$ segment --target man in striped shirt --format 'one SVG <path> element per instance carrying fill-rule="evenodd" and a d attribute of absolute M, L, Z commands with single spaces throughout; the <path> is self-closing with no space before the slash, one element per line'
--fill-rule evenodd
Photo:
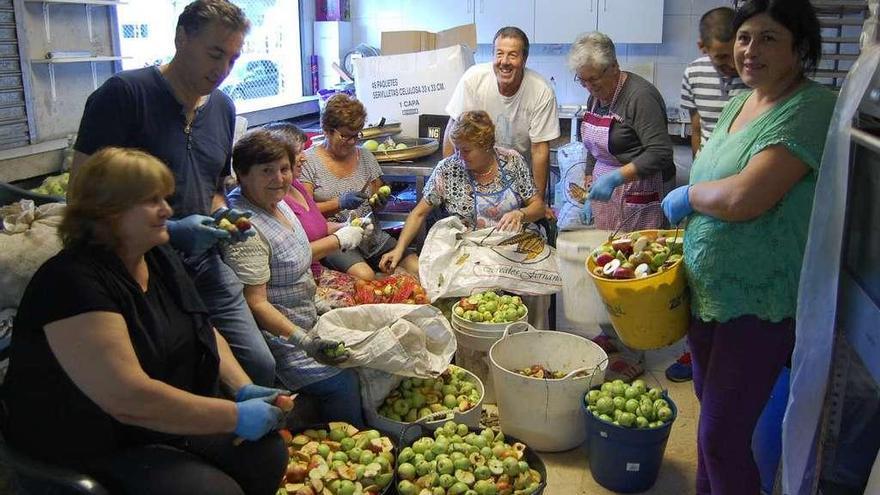
<path fill-rule="evenodd" d="M 732 29 L 733 10 L 726 7 L 720 7 L 709 11 L 702 16 L 699 26 L 700 36 L 698 46 L 704 55 L 690 63 L 684 73 L 681 95 L 682 101 L 681 106 L 690 112 L 692 128 L 691 149 L 695 156 L 711 135 L 722 109 L 730 97 L 748 89 L 738 76 L 733 60 L 734 33 Z"/>

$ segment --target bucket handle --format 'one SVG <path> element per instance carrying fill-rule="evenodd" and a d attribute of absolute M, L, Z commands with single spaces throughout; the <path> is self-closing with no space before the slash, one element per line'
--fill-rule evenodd
<path fill-rule="evenodd" d="M 526 322 L 513 322 L 506 326 L 502 335 L 502 338 L 506 338 L 510 335 L 531 331 L 538 331 L 532 325 Z M 518 331 L 511 331 L 515 329 Z"/>
<path fill-rule="evenodd" d="M 593 388 L 592 382 L 595 375 L 598 370 L 600 370 L 603 363 L 609 363 L 610 361 L 606 354 L 606 356 L 604 359 L 600 361 L 592 368 L 592 372 L 589 377 L 588 391 Z"/>
<path fill-rule="evenodd" d="M 444 419 L 453 411 L 439 411 L 422 417 L 413 422 L 406 424 L 401 431 L 398 440 L 398 445 L 401 450 L 404 446 L 404 440 L 409 429 L 415 426 L 419 426 L 420 430 L 424 430 L 427 422 Z M 454 412 L 453 417 L 454 419 Z"/>

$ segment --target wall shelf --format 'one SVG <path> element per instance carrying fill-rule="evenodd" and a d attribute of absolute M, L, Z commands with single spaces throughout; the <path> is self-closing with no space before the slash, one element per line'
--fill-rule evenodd
<path fill-rule="evenodd" d="M 23 0 L 27 3 L 61 4 L 99 5 L 104 6 L 123 5 L 128 2 L 109 0 Z"/>
<path fill-rule="evenodd" d="M 43 59 L 31 59 L 31 63 L 38 64 L 54 64 L 75 63 L 98 62 L 105 62 L 118 61 L 131 57 L 113 56 L 97 56 L 95 57 L 72 57 L 64 58 L 66 57 Z"/>

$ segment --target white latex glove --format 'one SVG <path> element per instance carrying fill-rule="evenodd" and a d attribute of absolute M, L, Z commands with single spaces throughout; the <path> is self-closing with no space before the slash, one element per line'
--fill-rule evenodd
<path fill-rule="evenodd" d="M 342 251 L 345 251 L 356 248 L 362 241 L 364 234 L 364 229 L 361 227 L 357 227 L 349 225 L 343 227 L 336 231 L 333 235 L 337 237 Z"/>

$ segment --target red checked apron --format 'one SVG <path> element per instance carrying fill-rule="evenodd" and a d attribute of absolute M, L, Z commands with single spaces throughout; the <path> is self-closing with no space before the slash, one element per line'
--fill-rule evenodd
<path fill-rule="evenodd" d="M 663 187 L 662 173 L 658 172 L 648 177 L 625 183 L 615 188 L 608 202 L 590 200 L 596 228 L 604 230 L 615 230 L 619 228 L 623 232 L 630 232 L 635 230 L 661 228 L 664 220 L 661 204 Z M 626 78 L 622 72 L 609 107 L 609 115 L 595 114 L 598 98 L 594 98 L 593 106 L 585 116 L 581 126 L 581 137 L 586 148 L 596 160 L 592 175 L 594 181 L 599 177 L 623 166 L 609 150 L 610 132 L 614 120 L 623 121 L 612 110 Z"/>

